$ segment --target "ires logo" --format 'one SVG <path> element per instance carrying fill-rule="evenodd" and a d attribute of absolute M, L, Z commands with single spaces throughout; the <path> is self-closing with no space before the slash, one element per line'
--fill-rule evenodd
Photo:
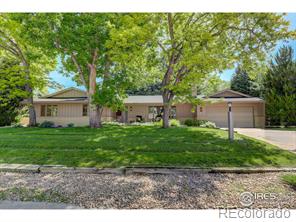
<path fill-rule="evenodd" d="M 277 193 L 264 193 L 248 192 L 244 192 L 240 194 L 240 202 L 244 207 L 248 207 L 254 204 L 255 201 L 258 200 L 272 201 L 277 199 L 278 195 Z"/>

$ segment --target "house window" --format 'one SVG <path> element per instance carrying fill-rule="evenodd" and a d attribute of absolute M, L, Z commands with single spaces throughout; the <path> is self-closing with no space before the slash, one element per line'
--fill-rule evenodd
<path fill-rule="evenodd" d="M 199 108 L 200 113 L 201 112 L 203 112 L 203 107 L 201 105 Z"/>
<path fill-rule="evenodd" d="M 82 115 L 85 116 L 89 115 L 88 114 L 88 105 L 83 105 Z"/>
<path fill-rule="evenodd" d="M 157 121 L 161 119 L 163 115 L 163 106 L 149 106 L 148 111 L 148 119 L 153 121 Z M 176 107 L 174 106 L 172 106 L 170 110 L 170 113 L 169 118 L 171 119 L 175 119 L 176 117 Z"/>
<path fill-rule="evenodd" d="M 159 113 L 160 115 L 160 112 L 157 107 L 153 106 L 149 106 L 148 111 L 148 118 L 149 120 L 153 120 L 154 121 L 158 116 Z"/>
<path fill-rule="evenodd" d="M 174 106 L 172 106 L 170 110 L 170 113 L 169 118 L 172 119 L 176 119 L 176 107 Z"/>
<path fill-rule="evenodd" d="M 46 105 L 41 105 L 41 112 L 40 116 L 43 117 L 45 116 L 46 110 Z"/>
<path fill-rule="evenodd" d="M 58 112 L 58 108 L 57 105 L 47 105 L 47 113 L 46 111 L 47 116 L 54 117 L 56 117 Z"/>

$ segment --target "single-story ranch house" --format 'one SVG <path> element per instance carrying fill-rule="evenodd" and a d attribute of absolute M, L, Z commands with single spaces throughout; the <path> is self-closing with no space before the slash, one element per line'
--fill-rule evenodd
<path fill-rule="evenodd" d="M 194 110 L 192 104 L 173 104 L 171 111 L 171 118 L 175 118 L 181 121 L 188 119 L 195 119 L 208 120 L 216 123 L 217 127 L 227 127 L 227 118 L 228 102 L 232 102 L 232 106 L 234 127 L 264 127 L 265 123 L 265 105 L 264 100 L 227 89 L 205 98 L 205 104 L 202 106 L 197 106 Z M 69 88 L 57 92 L 34 100 L 34 104 L 38 123 L 45 121 L 52 121 L 57 125 L 65 126 L 71 122 L 77 126 L 83 126 L 88 125 L 88 99 L 85 91 L 75 88 Z M 162 111 L 163 101 L 161 95 L 150 96 L 130 96 L 125 99 L 124 103 L 126 107 L 126 111 L 119 111 L 115 112 L 107 108 L 104 109 L 102 119 L 104 121 L 135 122 L 138 118 L 146 122 L 153 121 L 158 117 Z"/>

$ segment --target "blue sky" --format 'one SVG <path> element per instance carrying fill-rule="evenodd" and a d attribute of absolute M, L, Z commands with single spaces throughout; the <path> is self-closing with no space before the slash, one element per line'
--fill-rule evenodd
<path fill-rule="evenodd" d="M 56 70 L 50 73 L 50 77 L 55 81 L 59 83 L 65 87 L 65 88 L 72 87 L 77 87 L 83 89 L 83 87 L 82 86 L 78 87 L 76 83 L 73 81 L 71 77 L 68 77 L 64 76 L 60 73 L 59 72 L 59 67 L 57 67 Z M 289 13 L 288 15 L 287 13 L 286 19 L 290 21 L 290 29 L 296 29 L 296 13 Z M 274 53 L 284 44 L 289 45 L 293 47 L 295 54 L 295 58 L 296 56 L 296 40 L 291 40 L 287 43 L 282 42 L 284 41 L 279 41 L 274 51 Z M 220 76 L 221 79 L 229 81 L 234 71 L 235 70 L 225 70 Z M 55 90 L 50 88 L 49 91 L 50 93 L 55 91 Z"/>

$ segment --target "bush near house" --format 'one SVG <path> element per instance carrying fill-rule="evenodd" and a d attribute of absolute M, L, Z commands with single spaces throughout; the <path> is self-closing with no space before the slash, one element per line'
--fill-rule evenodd
<path fill-rule="evenodd" d="M 179 127 L 181 124 L 179 120 L 173 119 L 171 119 L 169 120 L 170 126 L 175 127 Z M 155 126 L 162 127 L 163 123 L 163 122 L 162 118 L 160 121 L 153 122 L 154 127 Z"/>
<path fill-rule="evenodd" d="M 74 127 L 76 125 L 74 123 L 71 123 L 67 124 L 67 127 Z"/>
<path fill-rule="evenodd" d="M 41 123 L 39 127 L 44 128 L 50 128 L 54 127 L 54 122 L 50 121 L 45 121 Z"/>
<path fill-rule="evenodd" d="M 208 128 L 216 128 L 216 124 L 212 122 L 205 120 L 188 119 L 187 119 L 186 119 L 184 123 L 184 125 L 189 126 L 203 127 Z"/>
<path fill-rule="evenodd" d="M 208 121 L 206 121 L 206 122 L 200 125 L 200 127 L 209 128 L 217 128 L 215 123 Z"/>

